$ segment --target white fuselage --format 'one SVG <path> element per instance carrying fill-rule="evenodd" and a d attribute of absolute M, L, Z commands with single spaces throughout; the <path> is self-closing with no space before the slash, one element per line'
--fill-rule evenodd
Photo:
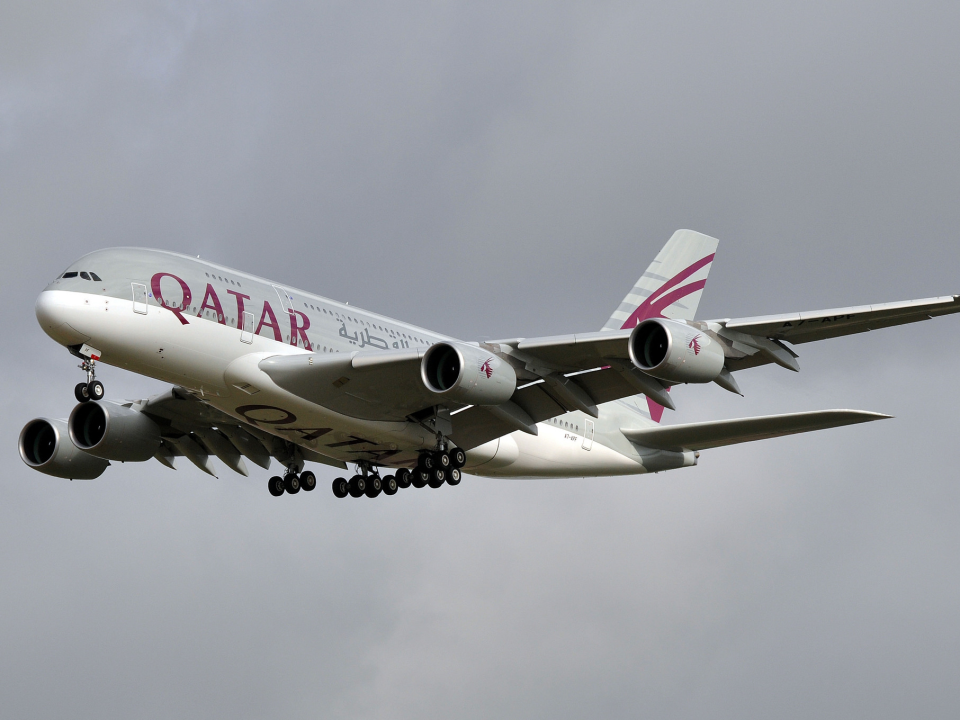
<path fill-rule="evenodd" d="M 207 306 L 210 286 L 199 309 L 199 295 L 180 298 L 179 313 L 153 302 L 135 304 L 133 297 L 95 287 L 59 287 L 56 280 L 39 296 L 35 311 L 43 329 L 58 342 L 69 347 L 85 343 L 99 350 L 101 362 L 191 389 L 217 409 L 323 455 L 346 462 L 357 459 L 356 453 L 367 446 L 391 452 L 390 466 L 412 465 L 419 450 L 432 448 L 436 437 L 419 423 L 407 421 L 372 421 L 341 414 L 306 400 L 274 384 L 258 365 L 264 358 L 279 355 L 356 352 L 363 344 L 374 348 L 427 347 L 445 336 L 303 292 L 282 291 L 292 303 L 301 303 L 310 317 L 298 312 L 309 329 L 302 331 L 291 322 L 291 334 L 269 322 L 265 328 L 244 327 L 242 314 L 223 307 L 222 313 Z M 577 411 L 538 425 L 538 436 L 516 432 L 469 450 L 466 470 L 477 475 L 509 477 L 561 477 L 633 474 L 645 472 L 643 459 L 618 430 L 622 420 L 608 402 L 597 421 Z M 210 278 L 241 274 L 182 256 L 174 256 L 182 267 L 187 260 Z M 247 306 L 258 312 L 253 285 L 277 288 L 266 281 L 243 274 Z M 321 437 L 312 437 L 316 428 L 333 428 Z M 266 301 L 260 321 L 269 320 Z M 645 419 L 638 416 L 630 419 L 635 426 Z M 277 422 L 295 416 L 296 422 Z"/>

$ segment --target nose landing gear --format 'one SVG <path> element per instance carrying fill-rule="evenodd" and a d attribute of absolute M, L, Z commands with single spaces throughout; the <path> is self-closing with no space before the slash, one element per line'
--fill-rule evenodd
<path fill-rule="evenodd" d="M 90 400 L 99 400 L 104 397 L 105 391 L 103 384 L 95 379 L 95 360 L 85 358 L 82 363 L 78 367 L 86 372 L 87 376 L 87 382 L 77 384 L 75 388 L 75 396 L 78 402 L 84 403 Z"/>

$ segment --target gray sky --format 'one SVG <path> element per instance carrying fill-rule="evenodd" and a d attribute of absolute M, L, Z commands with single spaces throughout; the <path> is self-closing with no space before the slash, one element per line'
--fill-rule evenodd
<path fill-rule="evenodd" d="M 956 462 L 957 318 L 800 347 L 801 375 L 766 367 L 740 374 L 744 400 L 712 386 L 680 388 L 669 423 L 843 406 L 892 413 L 897 420 L 703 453 L 700 467 L 644 478 L 544 481 L 467 479 L 458 487 L 356 501 L 335 500 L 324 468 L 318 493 L 276 500 L 267 495 L 264 472 L 215 480 L 185 465 L 175 473 L 153 463 L 113 467 L 98 481 L 71 483 L 33 473 L 16 456 L 16 434 L 35 415 L 68 415 L 77 362 L 38 329 L 32 305 L 43 285 L 80 254 L 109 245 L 143 245 L 188 252 L 469 339 L 597 330 L 675 228 L 694 228 L 722 240 L 699 316 L 732 317 L 960 293 L 960 107 L 957 3 L 669 3 L 418 4 L 7 2 L 0 6 L 0 236 L 4 249 L 2 361 L 8 370 L 0 450 L 0 694 L 7 717 L 136 718 L 460 718 L 945 717 L 960 710 L 960 523 Z M 164 387 L 155 381 L 103 368 L 110 396 L 144 397 Z"/>

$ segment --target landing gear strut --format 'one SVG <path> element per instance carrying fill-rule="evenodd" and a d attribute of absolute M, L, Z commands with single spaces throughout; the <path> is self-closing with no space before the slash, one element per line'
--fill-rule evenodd
<path fill-rule="evenodd" d="M 84 403 L 90 400 L 99 400 L 103 398 L 105 393 L 103 384 L 95 379 L 95 361 L 92 359 L 84 358 L 79 368 L 85 371 L 87 375 L 87 381 L 84 383 L 79 383 L 75 388 L 75 396 L 78 402 Z"/>

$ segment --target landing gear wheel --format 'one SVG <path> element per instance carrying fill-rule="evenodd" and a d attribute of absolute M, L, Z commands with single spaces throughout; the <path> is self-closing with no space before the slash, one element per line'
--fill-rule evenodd
<path fill-rule="evenodd" d="M 382 481 L 377 475 L 373 475 L 369 477 L 368 476 L 365 493 L 368 498 L 375 498 L 382 492 Z"/>
<path fill-rule="evenodd" d="M 317 483 L 315 474 L 310 471 L 305 471 L 300 476 L 300 485 L 301 489 L 308 492 L 314 490 Z"/>
<path fill-rule="evenodd" d="M 434 456 L 430 453 L 423 453 L 419 459 L 418 467 L 419 467 L 429 472 L 436 467 L 436 460 Z"/>
<path fill-rule="evenodd" d="M 411 472 L 405 468 L 401 468 L 396 473 L 395 478 L 398 488 L 404 489 L 410 486 L 411 482 Z"/>
<path fill-rule="evenodd" d="M 88 402 L 90 398 L 88 392 L 88 383 L 78 383 L 75 388 L 75 396 L 78 402 L 83 403 Z"/>
<path fill-rule="evenodd" d="M 441 468 L 437 467 L 430 474 L 430 478 L 428 482 L 431 488 L 435 489 L 440 487 L 445 483 L 447 476 L 447 471 Z"/>
<path fill-rule="evenodd" d="M 430 479 L 430 472 L 422 468 L 418 467 L 411 472 L 411 484 L 416 488 L 424 488 Z"/>
<path fill-rule="evenodd" d="M 349 480 L 348 491 L 351 497 L 358 498 L 364 494 L 366 490 L 366 482 L 362 475 L 355 475 Z"/>
<path fill-rule="evenodd" d="M 396 479 L 393 475 L 387 475 L 382 480 L 382 491 L 389 496 L 396 494 L 398 487 Z"/>
<path fill-rule="evenodd" d="M 462 468 L 466 462 L 466 454 L 461 448 L 455 448 L 449 453 L 452 467 L 459 469 Z"/>
<path fill-rule="evenodd" d="M 456 468 L 452 468 L 448 473 L 447 482 L 449 485 L 454 486 L 459 484 L 461 480 L 461 473 L 460 469 Z"/>
<path fill-rule="evenodd" d="M 99 400 L 103 398 L 105 393 L 104 386 L 100 381 L 94 380 L 87 385 L 87 393 L 90 400 Z"/>
<path fill-rule="evenodd" d="M 300 490 L 300 481 L 298 477 L 295 473 L 288 473 L 283 479 L 284 486 L 288 494 L 297 494 Z"/>
<path fill-rule="evenodd" d="M 345 478 L 339 477 L 333 481 L 332 486 L 333 494 L 338 498 L 345 498 L 349 493 L 348 482 Z"/>
<path fill-rule="evenodd" d="M 451 459 L 449 454 L 443 451 L 435 453 L 435 460 L 437 467 L 446 470 L 450 469 L 451 463 Z"/>
<path fill-rule="evenodd" d="M 284 482 L 282 478 L 278 476 L 272 476 L 268 482 L 268 489 L 271 495 L 277 497 L 282 496 L 285 491 Z"/>

